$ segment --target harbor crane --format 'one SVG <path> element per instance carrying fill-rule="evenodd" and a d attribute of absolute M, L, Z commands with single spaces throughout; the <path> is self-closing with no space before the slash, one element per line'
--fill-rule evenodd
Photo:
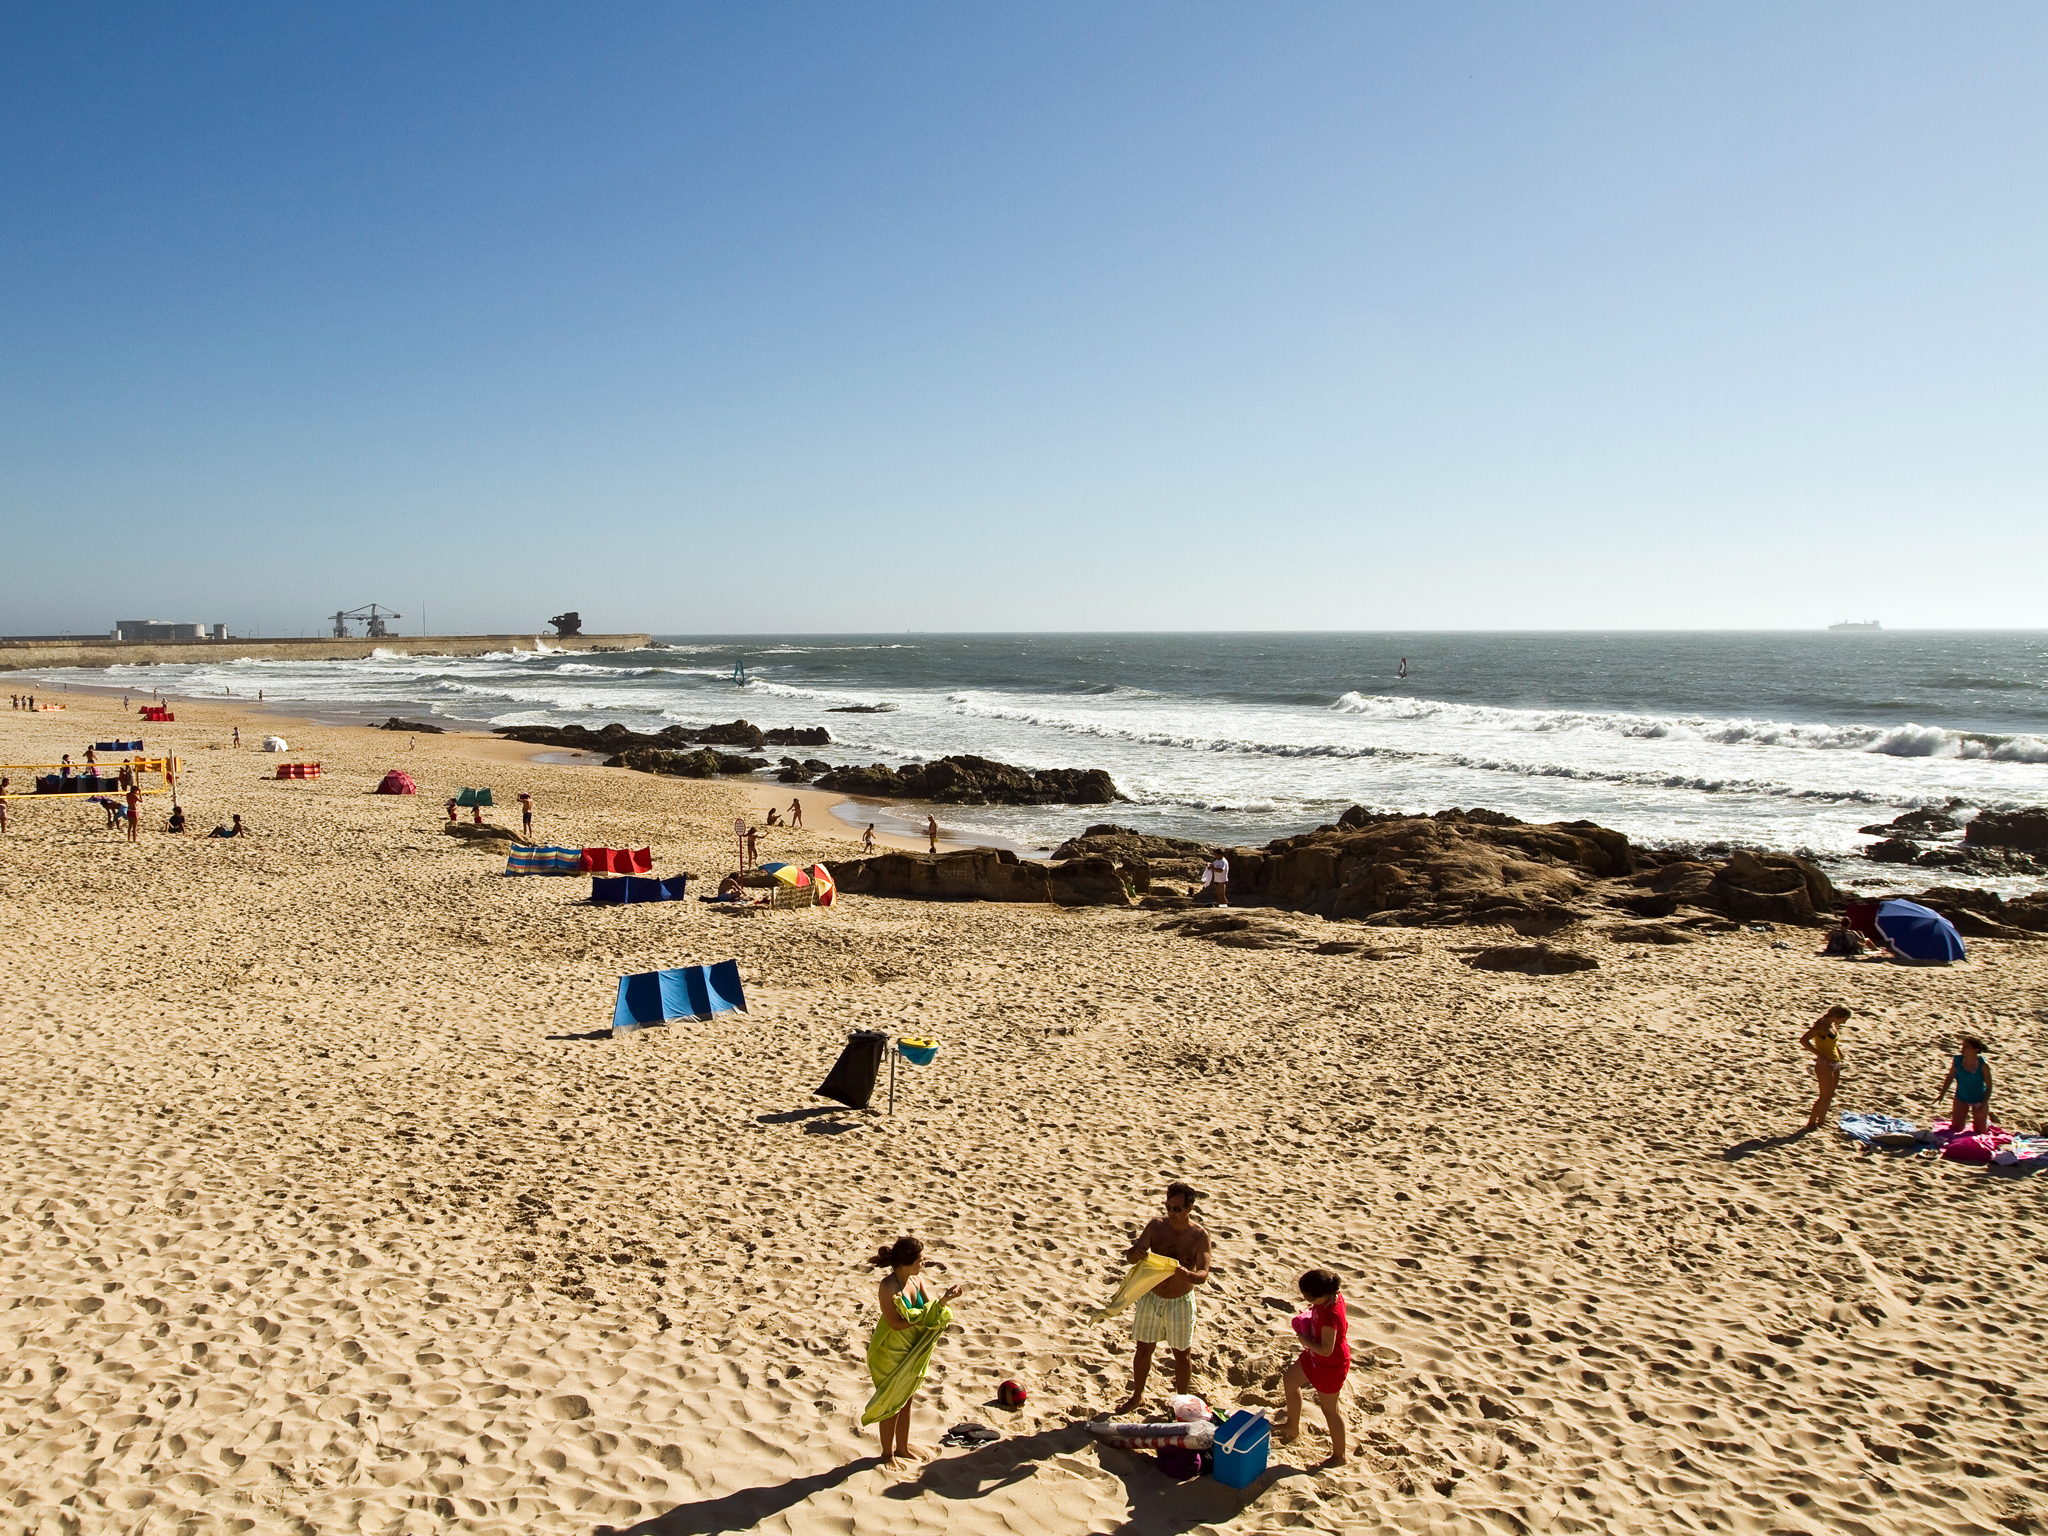
<path fill-rule="evenodd" d="M 351 639 L 348 622 L 359 620 L 366 624 L 365 637 L 372 639 L 387 638 L 388 632 L 385 621 L 403 618 L 396 611 L 371 603 L 353 610 L 339 611 L 332 615 L 334 639 Z"/>

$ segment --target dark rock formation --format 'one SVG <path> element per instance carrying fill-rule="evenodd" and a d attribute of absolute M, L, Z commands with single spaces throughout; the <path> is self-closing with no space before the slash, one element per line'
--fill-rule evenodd
<path fill-rule="evenodd" d="M 445 734 L 444 728 L 432 723 L 407 721 L 397 717 L 389 717 L 378 729 L 401 732 L 425 734 Z"/>
<path fill-rule="evenodd" d="M 1792 855 L 1737 850 L 1713 877 L 1705 891 L 1706 905 L 1737 921 L 1761 921 L 1792 924 L 1812 924 L 1841 905 L 1841 897 L 1826 875 L 1810 862 Z"/>
<path fill-rule="evenodd" d="M 617 754 L 636 747 L 674 751 L 694 744 L 735 747 L 757 751 L 770 742 L 785 745 L 825 745 L 831 740 L 824 727 L 779 729 L 765 732 L 741 718 L 727 724 L 696 727 L 673 725 L 654 733 L 636 732 L 615 721 L 595 731 L 580 725 L 502 727 L 495 734 L 519 742 Z"/>
<path fill-rule="evenodd" d="M 965 754 L 892 770 L 881 764 L 841 767 L 819 777 L 815 786 L 822 791 L 878 798 L 906 798 L 961 805 L 1109 804 L 1122 798 L 1107 772 L 1099 769 L 1026 770 Z"/>
<path fill-rule="evenodd" d="M 1932 909 L 1950 920 L 1966 936 L 2027 940 L 2048 940 L 2048 892 L 2036 893 L 2008 901 L 1995 892 L 1977 889 L 1936 887 L 1905 898 Z"/>
<path fill-rule="evenodd" d="M 1532 975 L 1555 975 L 1598 968 L 1598 962 L 1592 957 L 1542 944 L 1523 946 L 1506 946 L 1487 948 L 1467 957 L 1464 963 L 1474 968 L 1493 971 L 1512 971 Z"/>
<path fill-rule="evenodd" d="M 1924 808 L 1906 812 L 1887 823 L 1859 828 L 1860 833 L 1884 837 L 1913 836 L 1927 837 L 1936 834 L 1957 831 L 1959 824 L 1954 817 L 1943 811 Z"/>
<path fill-rule="evenodd" d="M 847 893 L 921 898 L 1010 902 L 1050 902 L 1065 906 L 1129 905 L 1131 899 L 1111 861 L 1098 856 L 1053 863 L 1020 859 L 1007 849 L 971 848 L 936 855 L 892 852 L 831 865 L 837 889 Z"/>
<path fill-rule="evenodd" d="M 832 713 L 875 714 L 895 712 L 896 706 L 886 703 L 870 705 L 855 705 L 834 707 L 825 711 Z"/>
<path fill-rule="evenodd" d="M 748 773 L 768 765 L 765 759 L 719 753 L 708 748 L 691 751 L 675 751 L 650 748 L 633 748 L 606 759 L 605 766 L 622 767 L 659 775 L 692 778 L 707 778 L 722 774 Z"/>
<path fill-rule="evenodd" d="M 2048 808 L 2036 807 L 2009 812 L 1983 811 L 1971 821 L 1965 831 L 1965 842 L 1972 847 L 2010 849 L 2036 853 L 2048 853 Z"/>
<path fill-rule="evenodd" d="M 1225 911 L 1202 911 L 1169 918 L 1158 924 L 1159 930 L 1206 941 L 1228 948 L 1262 949 L 1290 949 L 1325 955 L 1361 955 L 1371 959 L 1386 959 L 1414 952 L 1386 948 L 1361 939 L 1330 938 L 1327 926 L 1316 932 L 1269 914 Z"/>
<path fill-rule="evenodd" d="M 1873 862 L 1882 863 L 1913 863 L 1919 856 L 1921 851 L 1918 846 L 1902 837 L 1889 836 L 1863 849 L 1863 856 Z"/>

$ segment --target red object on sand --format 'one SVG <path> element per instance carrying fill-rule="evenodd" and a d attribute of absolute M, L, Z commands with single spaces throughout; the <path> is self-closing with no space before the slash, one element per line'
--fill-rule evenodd
<path fill-rule="evenodd" d="M 631 850 L 620 848 L 584 848 L 582 870 L 586 873 L 625 875 L 651 873 L 653 861 L 650 848 Z"/>
<path fill-rule="evenodd" d="M 1004 1380 L 999 1386 L 997 1393 L 997 1401 L 1004 1407 L 1013 1409 L 1021 1407 L 1027 1400 L 1028 1395 L 1025 1388 L 1015 1380 Z"/>

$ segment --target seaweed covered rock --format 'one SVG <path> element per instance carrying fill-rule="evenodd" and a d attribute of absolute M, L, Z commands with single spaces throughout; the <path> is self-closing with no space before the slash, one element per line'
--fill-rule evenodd
<path fill-rule="evenodd" d="M 765 759 L 720 753 L 707 748 L 690 751 L 674 751 L 642 747 L 630 749 L 607 759 L 605 766 L 622 767 L 658 775 L 691 778 L 708 778 L 724 774 L 743 774 L 768 766 Z"/>
<path fill-rule="evenodd" d="M 881 764 L 838 768 L 817 778 L 815 787 L 822 791 L 878 798 L 910 798 L 945 804 L 969 805 L 1110 804 L 1122 798 L 1108 772 L 1100 769 L 1026 770 L 972 755 L 957 755 L 893 770 Z"/>

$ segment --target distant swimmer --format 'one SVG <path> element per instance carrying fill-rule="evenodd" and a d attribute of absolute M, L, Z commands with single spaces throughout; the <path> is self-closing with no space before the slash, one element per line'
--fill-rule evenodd
<path fill-rule="evenodd" d="M 1408 675 L 1408 661 L 1406 657 L 1401 658 L 1397 672 L 1397 677 L 1404 678 Z"/>

